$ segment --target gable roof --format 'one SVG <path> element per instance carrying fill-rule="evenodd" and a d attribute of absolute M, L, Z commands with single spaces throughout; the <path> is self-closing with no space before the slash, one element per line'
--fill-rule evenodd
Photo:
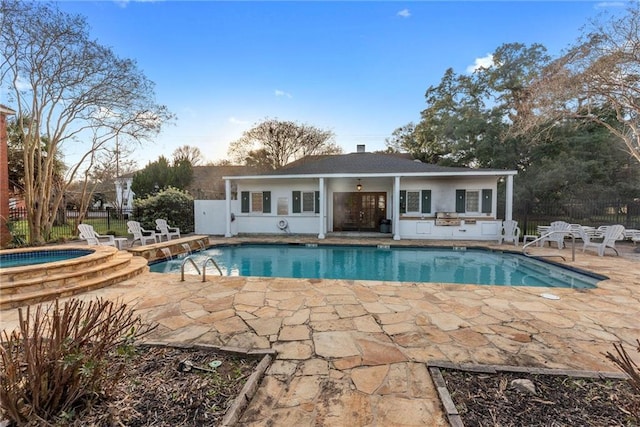
<path fill-rule="evenodd" d="M 357 175 L 362 176 L 425 175 L 473 175 L 477 174 L 484 175 L 515 175 L 516 171 L 509 171 L 498 169 L 476 169 L 461 167 L 448 167 L 420 162 L 412 159 L 406 155 L 361 152 L 339 155 L 310 156 L 287 165 L 276 170 L 261 173 L 252 177 L 266 176 L 273 177 L 289 177 L 351 176 Z M 248 175 L 241 178 L 252 178 Z"/>

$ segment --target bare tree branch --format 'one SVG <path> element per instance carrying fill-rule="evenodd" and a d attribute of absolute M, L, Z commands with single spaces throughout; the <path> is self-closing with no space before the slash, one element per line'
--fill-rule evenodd
<path fill-rule="evenodd" d="M 280 121 L 276 119 L 267 119 L 244 133 L 240 139 L 231 143 L 228 154 L 238 163 L 248 164 L 273 169 L 279 168 L 291 162 L 310 155 L 329 154 L 341 153 L 341 149 L 333 141 L 334 136 L 333 132 L 319 129 L 310 125 L 287 121 Z"/>
<path fill-rule="evenodd" d="M 47 238 L 55 219 L 55 214 L 63 199 L 64 191 L 83 169 L 93 167 L 92 159 L 118 135 L 128 136 L 130 140 L 141 142 L 156 134 L 163 123 L 173 118 L 165 106 L 156 104 L 154 97 L 154 86 L 138 69 L 134 61 L 116 57 L 112 51 L 89 39 L 86 22 L 82 17 L 69 15 L 58 10 L 53 4 L 12 0 L 0 0 L 0 59 L 1 88 L 10 94 L 9 101 L 17 112 L 17 117 L 27 117 L 31 120 L 19 124 L 24 131 L 25 199 L 28 210 L 31 243 L 41 242 Z M 74 150 L 86 150 L 77 163 L 68 166 L 65 182 L 55 182 L 55 159 L 72 143 Z"/>
<path fill-rule="evenodd" d="M 543 71 L 542 77 L 532 84 L 531 90 L 534 100 L 534 114 L 514 126 L 513 131 L 518 134 L 537 132 L 568 119 L 578 119 L 592 121 L 602 125 L 622 141 L 631 155 L 640 163 L 640 4 L 630 5 L 625 16 L 610 19 L 603 24 L 593 23 L 590 28 L 564 55 L 555 61 Z M 602 112 L 613 111 L 617 121 L 611 122 Z"/>

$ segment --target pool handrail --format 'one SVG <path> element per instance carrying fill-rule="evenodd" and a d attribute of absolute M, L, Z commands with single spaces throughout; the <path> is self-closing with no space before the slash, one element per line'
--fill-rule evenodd
<path fill-rule="evenodd" d="M 525 256 L 532 257 L 533 255 L 527 253 L 526 249 L 530 246 L 553 234 L 561 233 L 565 235 L 570 235 L 572 239 L 572 261 L 575 261 L 575 233 L 570 231 L 561 231 L 553 231 L 543 234 L 534 240 L 523 245 L 522 252 Z M 563 255 L 544 255 L 539 257 L 559 257 L 566 261 Z"/>
<path fill-rule="evenodd" d="M 187 261 L 191 262 L 191 263 L 195 268 L 199 276 L 200 274 L 200 270 L 197 265 L 192 256 L 187 256 L 187 257 L 183 259 L 181 266 L 181 281 L 184 281 L 184 268 Z"/>
<path fill-rule="evenodd" d="M 216 267 L 222 277 L 223 274 L 220 268 L 216 262 L 212 257 L 208 257 L 204 262 L 202 265 L 202 282 L 205 282 L 206 278 L 206 266 L 209 261 L 211 261 L 215 267 Z"/>

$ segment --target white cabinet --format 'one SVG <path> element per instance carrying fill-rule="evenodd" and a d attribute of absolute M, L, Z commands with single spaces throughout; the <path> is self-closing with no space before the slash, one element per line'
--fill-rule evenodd
<path fill-rule="evenodd" d="M 448 226 L 435 224 L 435 220 L 404 220 L 400 222 L 400 230 L 401 238 L 431 239 L 452 240 L 492 240 L 497 239 L 499 230 L 500 222 L 495 220 L 481 221 L 474 220 L 472 223 L 466 223 L 463 219 L 460 225 L 454 225 Z"/>

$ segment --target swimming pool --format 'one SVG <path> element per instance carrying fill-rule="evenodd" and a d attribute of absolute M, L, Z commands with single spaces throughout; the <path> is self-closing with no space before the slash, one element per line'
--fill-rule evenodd
<path fill-rule="evenodd" d="M 71 249 L 45 249 L 41 250 L 34 250 L 6 253 L 0 254 L 0 268 L 8 268 L 32 265 L 41 264 L 72 259 L 91 254 L 93 250 Z"/>
<path fill-rule="evenodd" d="M 191 255 L 197 265 L 201 267 L 208 257 L 212 257 L 220 267 L 224 276 L 249 276 L 389 281 L 402 282 L 424 282 L 516 286 L 534 286 L 565 287 L 586 289 L 596 287 L 596 283 L 607 277 L 586 272 L 577 271 L 517 253 L 496 251 L 484 249 L 393 247 L 314 245 L 270 245 L 243 244 L 239 245 L 217 246 Z M 176 259 L 150 265 L 151 272 L 173 273 L 180 272 L 183 259 Z M 196 273 L 191 263 L 185 263 L 185 273 Z"/>

